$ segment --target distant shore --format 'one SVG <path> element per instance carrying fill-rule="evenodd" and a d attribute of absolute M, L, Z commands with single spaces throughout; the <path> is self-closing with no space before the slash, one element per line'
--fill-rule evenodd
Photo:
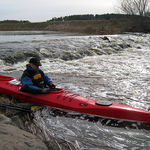
<path fill-rule="evenodd" d="M 67 21 L 51 21 L 35 23 L 29 23 L 31 22 L 23 23 L 4 23 L 0 24 L 0 31 L 16 31 L 39 30 L 56 31 L 71 32 L 78 33 L 91 34 L 100 35 L 115 34 L 119 34 L 127 32 L 141 32 L 141 29 L 137 26 L 134 23 L 131 19 L 112 19 L 108 20 L 85 20 Z"/>

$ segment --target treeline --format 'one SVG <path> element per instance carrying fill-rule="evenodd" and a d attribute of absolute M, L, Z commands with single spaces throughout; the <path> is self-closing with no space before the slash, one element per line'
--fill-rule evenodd
<path fill-rule="evenodd" d="M 99 14 L 93 15 L 94 14 L 79 15 L 73 15 L 62 17 L 55 18 L 57 17 L 55 17 L 50 20 L 47 21 L 64 21 L 79 20 L 105 20 L 116 19 L 120 19 L 120 18 L 124 19 L 131 18 L 131 15 L 119 14 L 110 14 L 106 13 L 108 14 L 97 15 Z"/>
<path fill-rule="evenodd" d="M 29 23 L 29 21 L 27 20 L 19 20 L 21 21 L 15 20 L 3 20 L 5 21 L 0 21 L 1 25 L 3 23 Z"/>

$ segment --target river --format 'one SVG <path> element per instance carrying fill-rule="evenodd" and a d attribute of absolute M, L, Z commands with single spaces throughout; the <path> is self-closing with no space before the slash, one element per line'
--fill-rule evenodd
<path fill-rule="evenodd" d="M 80 35 L 67 33 L 44 31 L 0 31 L 0 74 L 12 76 L 19 79 L 30 57 L 40 57 L 42 65 L 41 68 L 53 81 L 56 86 L 83 96 L 95 99 L 103 99 L 129 105 L 135 107 L 146 110 L 148 110 L 150 103 L 150 76 L 150 34 L 130 33 L 119 35 L 108 35 L 104 36 L 96 35 Z M 141 123 L 129 122 L 117 120 L 112 120 L 104 118 L 97 118 L 73 112 L 66 112 L 48 107 L 44 107 L 41 111 L 41 108 L 34 113 L 35 118 L 45 127 L 51 131 L 55 137 L 57 137 L 69 140 L 73 142 L 77 141 L 81 149 L 107 149 L 109 148 L 121 150 L 145 150 L 150 149 L 150 139 L 149 126 Z"/>

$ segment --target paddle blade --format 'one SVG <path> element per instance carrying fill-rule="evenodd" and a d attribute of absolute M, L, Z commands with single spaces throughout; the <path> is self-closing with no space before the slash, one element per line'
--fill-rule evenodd
<path fill-rule="evenodd" d="M 31 106 L 31 111 L 32 111 L 38 107 L 40 106 Z"/>

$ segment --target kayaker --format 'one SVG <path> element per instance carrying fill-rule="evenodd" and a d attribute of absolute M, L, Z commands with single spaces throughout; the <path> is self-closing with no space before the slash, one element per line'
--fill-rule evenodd
<path fill-rule="evenodd" d="M 55 86 L 50 78 L 40 69 L 39 70 L 39 66 L 42 66 L 39 59 L 33 57 L 33 58 L 30 59 L 29 64 L 26 65 L 26 69 L 23 73 L 21 77 L 21 81 L 22 85 L 21 91 L 37 94 L 44 93 L 42 94 L 46 94 L 49 93 L 50 89 L 51 88 L 55 88 Z"/>

